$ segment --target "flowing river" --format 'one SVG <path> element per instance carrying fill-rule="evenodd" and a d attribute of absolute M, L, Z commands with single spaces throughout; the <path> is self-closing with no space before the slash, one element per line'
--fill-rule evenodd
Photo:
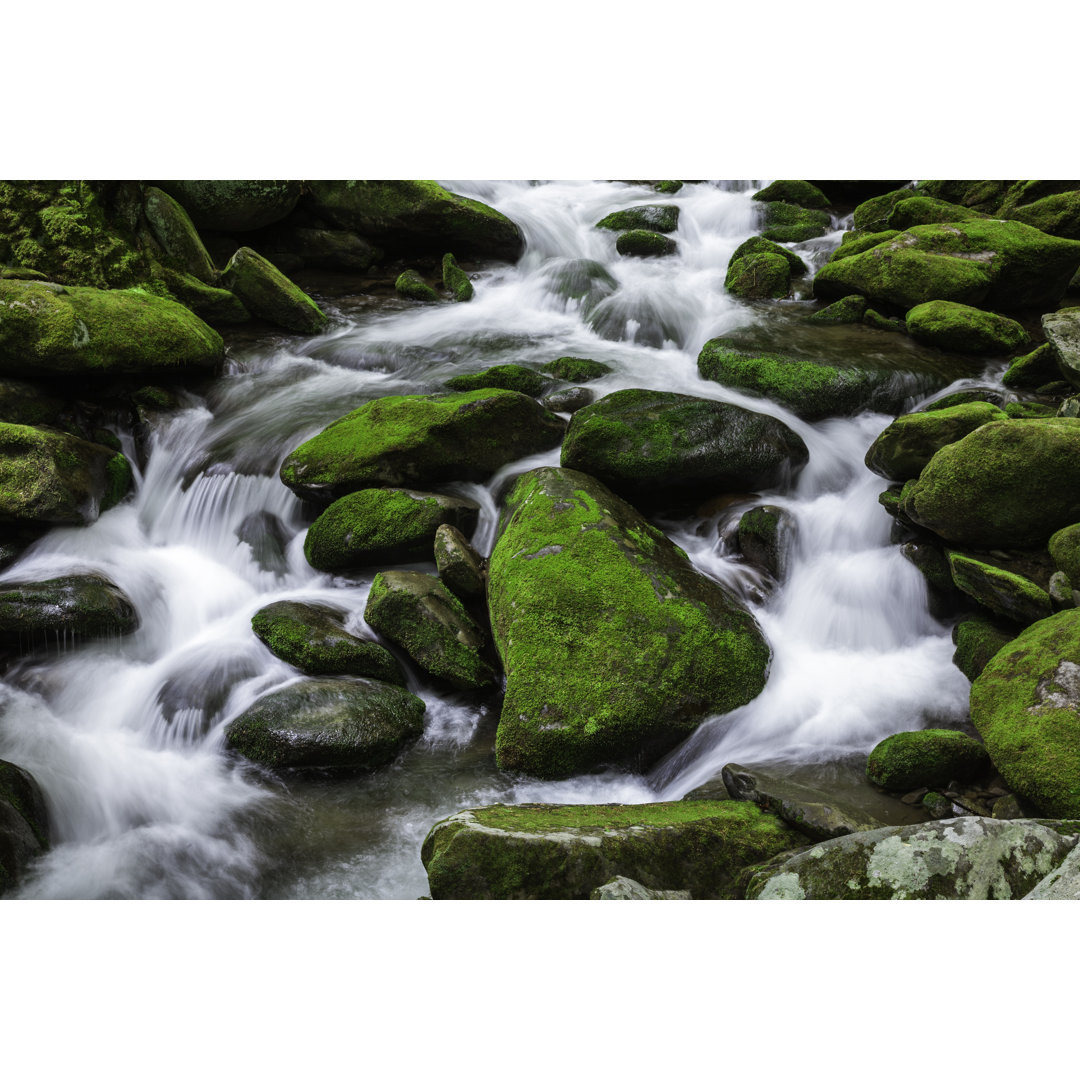
<path fill-rule="evenodd" d="M 131 637 L 65 648 L 18 662 L 0 685 L 0 756 L 30 770 L 44 790 L 54 824 L 54 845 L 14 895 L 27 898 L 417 898 L 428 891 L 418 851 L 430 825 L 461 808 L 497 802 L 644 802 L 682 797 L 733 761 L 832 776 L 833 784 L 856 784 L 862 755 L 894 731 L 964 719 L 969 685 L 953 664 L 949 628 L 930 617 L 923 578 L 889 540 L 890 519 L 876 500 L 886 483 L 863 466 L 865 450 L 892 418 L 878 413 L 808 425 L 780 407 L 727 390 L 698 376 L 695 358 L 709 337 L 736 332 L 798 345 L 801 301 L 748 304 L 725 294 L 723 282 L 730 253 L 757 229 L 756 183 L 689 183 L 672 196 L 624 183 L 446 182 L 450 189 L 495 205 L 523 228 L 529 248 L 518 264 L 474 273 L 476 296 L 469 304 L 421 305 L 305 284 L 332 318 L 333 331 L 321 337 L 229 338 L 229 368 L 209 393 L 156 425 L 134 495 L 87 528 L 55 528 L 1 575 L 0 580 L 41 579 L 80 570 L 101 570 L 135 601 L 142 625 Z M 806 441 L 811 459 L 793 487 L 702 510 L 703 516 L 659 523 L 702 571 L 727 583 L 748 601 L 774 650 L 769 682 L 761 696 L 728 716 L 712 718 L 646 777 L 610 772 L 555 783 L 516 779 L 496 771 L 492 746 L 500 701 L 410 684 L 427 705 L 424 737 L 389 769 L 361 778 L 271 777 L 224 754 L 223 728 L 257 697 L 299 677 L 257 641 L 249 622 L 258 609 L 280 599 L 318 601 L 349 611 L 348 627 L 369 637 L 362 615 L 374 570 L 344 579 L 313 571 L 303 556 L 305 507 L 276 477 L 290 449 L 367 400 L 389 394 L 435 392 L 452 375 L 505 362 L 541 363 L 566 355 L 600 359 L 615 370 L 590 386 L 598 395 L 636 386 L 729 401 L 778 416 Z M 798 522 L 797 544 L 784 586 L 774 591 L 726 542 L 740 513 L 759 501 L 784 506 Z M 601 216 L 626 206 L 669 201 L 681 207 L 677 255 L 659 259 L 626 259 L 615 253 L 615 233 L 593 228 Z M 484 507 L 473 543 L 486 555 L 494 542 L 499 497 L 516 474 L 558 461 L 558 450 L 512 464 L 486 484 L 449 485 Z M 830 338 L 917 373 L 918 356 L 906 338 L 858 327 Z M 834 233 L 793 247 L 814 268 L 840 240 L 842 222 Z M 586 303 L 567 294 L 585 277 L 593 289 Z M 928 394 L 915 373 L 910 379 L 913 405 Z M 982 372 L 958 371 L 954 390 Z"/>

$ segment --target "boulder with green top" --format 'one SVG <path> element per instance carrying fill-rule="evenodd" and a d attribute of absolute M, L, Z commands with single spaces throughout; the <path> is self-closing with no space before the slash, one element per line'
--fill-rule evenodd
<path fill-rule="evenodd" d="M 899 417 L 879 435 L 865 455 L 865 464 L 871 471 L 890 480 L 903 481 L 916 478 L 931 459 L 943 446 L 953 443 L 987 423 L 1007 418 L 1002 410 L 987 402 L 972 402 L 943 409 L 907 414 Z"/>
<path fill-rule="evenodd" d="M 217 368 L 225 358 L 222 338 L 195 314 L 178 303 L 137 289 L 109 290 L 4 279 L 0 283 L 0 373 L 33 376 L 74 375 L 101 376 Z"/>
<path fill-rule="evenodd" d="M 916 731 L 906 731 L 889 736 L 874 747 L 867 760 L 866 775 L 870 781 L 888 790 L 904 792 L 923 787 L 937 788 L 953 781 L 969 780 L 986 771 L 991 764 L 985 747 L 971 736 L 956 730 L 930 728 Z"/>
<path fill-rule="evenodd" d="M 300 289 L 266 259 L 250 248 L 242 247 L 233 255 L 222 274 L 221 283 L 236 295 L 252 315 L 281 327 L 301 333 L 318 334 L 327 326 L 327 317 L 309 296 Z"/>
<path fill-rule="evenodd" d="M 903 230 L 918 225 L 971 220 L 986 217 L 974 210 L 938 199 L 915 194 L 911 197 L 897 201 L 886 217 L 886 224 L 889 229 Z"/>
<path fill-rule="evenodd" d="M 609 214 L 596 224 L 596 228 L 622 232 L 634 230 L 646 230 L 665 234 L 675 232 L 678 227 L 680 210 L 678 206 L 672 203 L 635 206 Z"/>
<path fill-rule="evenodd" d="M 806 838 L 751 803 L 703 800 L 635 805 L 496 805 L 458 812 L 434 825 L 420 849 L 433 899 L 585 899 L 615 876 L 629 877 L 649 888 L 686 891 L 695 899 L 736 899 L 742 896 L 735 879 L 741 869 L 802 845 Z"/>
<path fill-rule="evenodd" d="M 433 181 L 307 181 L 304 205 L 315 215 L 341 228 L 352 230 L 396 255 L 417 252 L 437 254 L 452 250 L 464 255 L 516 260 L 524 252 L 524 237 L 517 225 L 504 215 L 481 202 L 451 193 Z"/>
<path fill-rule="evenodd" d="M 900 506 L 909 519 L 952 543 L 981 549 L 1038 547 L 1045 544 L 1056 530 L 1080 520 L 1080 418 L 1056 418 L 992 421 L 937 452 L 917 479 L 906 485 Z"/>
<path fill-rule="evenodd" d="M 791 290 L 791 273 L 789 265 L 785 259 L 775 254 L 759 253 L 732 260 L 728 265 L 724 287 L 733 295 L 746 299 L 782 299 L 787 297 Z"/>
<path fill-rule="evenodd" d="M 169 258 L 180 268 L 200 281 L 211 285 L 216 282 L 218 274 L 213 262 L 188 214 L 174 198 L 159 188 L 149 185 L 144 192 L 143 209 L 154 235 Z"/>
<path fill-rule="evenodd" d="M 1003 385 L 1011 389 L 1034 389 L 1060 378 L 1060 371 L 1053 347 L 1048 341 L 1036 347 L 1033 351 L 1015 359 L 1001 378 Z"/>
<path fill-rule="evenodd" d="M 436 290 L 430 286 L 418 272 L 412 269 L 407 269 L 400 274 L 395 282 L 395 289 L 398 294 L 408 299 L 419 301 L 438 301 L 440 297 Z"/>
<path fill-rule="evenodd" d="M 254 231 L 276 223 L 290 214 L 300 198 L 302 187 L 300 180 L 159 180 L 156 184 L 182 205 L 198 228 L 230 233 Z"/>
<path fill-rule="evenodd" d="M 548 289 L 555 295 L 567 302 L 578 301 L 583 314 L 588 314 L 602 301 L 616 291 L 618 283 L 602 263 L 586 259 L 552 260 L 545 274 Z"/>
<path fill-rule="evenodd" d="M 1080 609 L 1073 608 L 1032 624 L 1000 650 L 987 664 L 972 686 L 970 702 L 972 721 L 984 741 L 994 765 L 1011 790 L 1034 805 L 1042 814 L 1080 819 Z"/>
<path fill-rule="evenodd" d="M 342 675 L 363 676 L 398 685 L 405 685 L 405 679 L 397 660 L 389 651 L 375 641 L 360 638 L 346 631 L 344 623 L 345 613 L 327 605 L 292 601 L 278 601 L 261 609 L 252 617 L 252 628 L 257 637 L 278 657 L 309 675 Z"/>
<path fill-rule="evenodd" d="M 541 366 L 541 371 L 561 380 L 574 383 L 585 383 L 602 377 L 613 370 L 611 366 L 595 360 L 566 356 L 549 362 Z"/>
<path fill-rule="evenodd" d="M 1048 593 L 1026 577 L 956 552 L 949 552 L 948 557 L 953 581 L 959 589 L 993 614 L 1023 626 L 1048 617 L 1053 613 Z"/>
<path fill-rule="evenodd" d="M 366 621 L 376 631 L 404 650 L 424 672 L 459 689 L 485 689 L 496 684 L 499 675 L 483 654 L 488 640 L 485 632 L 468 613 L 459 599 L 434 576 L 410 571 L 389 571 L 377 574 L 371 587 L 364 615 Z"/>
<path fill-rule="evenodd" d="M 877 246 L 901 234 L 896 230 L 883 230 L 871 233 L 852 231 L 845 232 L 838 247 L 834 250 L 826 261 L 832 263 L 861 253 Z"/>
<path fill-rule="evenodd" d="M 485 389 L 497 389 L 513 391 L 533 397 L 541 396 L 552 384 L 551 380 L 533 368 L 517 364 L 498 365 L 476 372 L 455 376 L 447 380 L 446 385 L 449 390 L 464 392 Z"/>
<path fill-rule="evenodd" d="M 104 575 L 94 573 L 72 575 L 40 581 L 6 581 L 0 584 L 0 645 L 25 650 L 41 647 L 59 647 L 65 642 L 115 637 L 130 634 L 138 628 L 139 619 L 131 599 Z"/>
<path fill-rule="evenodd" d="M 790 511 L 775 505 L 764 504 L 752 508 L 741 516 L 737 530 L 739 551 L 748 561 L 762 568 L 780 582 L 786 577 L 797 539 L 797 521 Z"/>
<path fill-rule="evenodd" d="M 1016 637 L 1016 628 L 979 616 L 972 616 L 954 625 L 952 636 L 956 649 L 953 656 L 953 662 L 970 681 L 974 681 L 997 652 Z"/>
<path fill-rule="evenodd" d="M 855 207 L 852 217 L 854 229 L 864 233 L 872 233 L 884 231 L 888 228 L 887 222 L 893 210 L 901 201 L 917 197 L 920 193 L 909 187 L 906 187 L 871 197 Z"/>
<path fill-rule="evenodd" d="M 620 255 L 638 257 L 657 257 L 676 254 L 678 246 L 675 240 L 654 231 L 642 229 L 637 229 L 621 233 L 616 240 L 616 250 Z"/>
<path fill-rule="evenodd" d="M 434 548 L 435 560 L 440 579 L 447 588 L 462 600 L 468 602 L 484 596 L 486 586 L 486 578 L 483 559 L 468 542 L 463 533 L 450 523 L 439 526 L 436 534 Z"/>
<path fill-rule="evenodd" d="M 1049 538 L 1048 545 L 1049 553 L 1057 569 L 1065 573 L 1076 585 L 1080 586 L 1080 524 L 1072 524 L 1057 531 Z"/>
<path fill-rule="evenodd" d="M 628 389 L 608 395 L 573 415 L 562 449 L 561 465 L 594 476 L 621 497 L 636 501 L 707 495 L 776 486 L 792 481 L 810 456 L 802 439 L 778 419 L 727 403 L 660 391 Z"/>
<path fill-rule="evenodd" d="M 899 318 L 885 316 L 873 309 L 868 307 L 863 314 L 862 323 L 874 329 L 890 332 L 899 332 L 904 330 L 904 325 Z"/>
<path fill-rule="evenodd" d="M 227 326 L 250 322 L 251 316 L 238 297 L 226 289 L 206 284 L 193 275 L 162 267 L 160 276 L 174 298 L 212 326 Z"/>
<path fill-rule="evenodd" d="M 808 273 L 808 268 L 805 262 L 792 250 L 761 236 L 752 236 L 737 247 L 729 260 L 729 267 L 738 260 L 746 258 L 752 255 L 767 254 L 782 257 L 787 263 L 793 276 L 800 276 Z"/>
<path fill-rule="evenodd" d="M 453 480 L 484 481 L 508 462 L 558 446 L 564 434 L 567 423 L 524 394 L 498 389 L 485 389 L 462 393 L 379 397 L 335 422 L 290 453 L 280 469 L 281 480 L 302 498 L 326 502 L 349 492 L 375 486 L 420 486 Z"/>
<path fill-rule="evenodd" d="M 50 846 L 50 823 L 44 796 L 37 782 L 29 772 L 10 762 L 0 760 L 0 895 L 16 886 L 31 861 L 46 852 Z"/>
<path fill-rule="evenodd" d="M 826 306 L 809 317 L 806 322 L 817 324 L 830 325 L 839 324 L 852 324 L 861 322 L 867 309 L 867 301 L 865 297 L 854 294 Z"/>
<path fill-rule="evenodd" d="M 1021 324 L 1014 320 L 973 307 L 944 300 L 935 300 L 917 306 L 908 311 L 906 318 L 906 330 L 919 343 L 958 353 L 973 355 L 995 355 L 1012 353 L 1029 344 L 1028 335 Z"/>
<path fill-rule="evenodd" d="M 990 214 L 997 214 L 1013 182 L 1006 180 L 930 180 L 919 182 L 915 194 L 942 200 Z"/>
<path fill-rule="evenodd" d="M 442 277 L 444 288 L 449 291 L 456 302 L 466 302 L 472 299 L 474 295 L 474 287 L 467 274 L 459 267 L 453 254 L 448 253 L 443 256 L 442 265 Z"/>
<path fill-rule="evenodd" d="M 500 534 L 490 559 L 488 597 L 493 632 L 506 675 L 506 691 L 496 739 L 498 767 L 549 779 L 573 776 L 610 763 L 644 769 L 688 736 L 706 714 L 727 712 L 755 697 L 763 687 L 770 651 L 757 624 L 728 588 L 695 572 L 684 552 L 596 479 L 571 469 L 541 468 L 522 475 L 509 494 L 500 522 Z"/>
<path fill-rule="evenodd" d="M 781 243 L 800 243 L 823 235 L 828 232 L 831 224 L 831 217 L 825 210 L 807 209 L 784 202 L 769 202 L 764 205 L 763 223 L 764 227 L 761 234 L 766 239 Z"/>
<path fill-rule="evenodd" d="M 388 764 L 423 732 L 424 702 L 402 688 L 372 679 L 304 679 L 262 696 L 224 729 L 226 748 L 270 769 L 316 768 L 323 769 L 371 770 Z"/>
<path fill-rule="evenodd" d="M 398 489 L 363 489 L 336 500 L 310 525 L 303 550 L 311 566 L 325 572 L 345 571 L 370 566 L 430 559 L 436 532 L 441 525 L 451 524 L 471 533 L 477 523 L 480 507 L 473 500 L 428 492 Z"/>
<path fill-rule="evenodd" d="M 286 224 L 260 237 L 260 245 L 274 264 L 284 255 L 301 260 L 303 266 L 355 273 L 365 273 L 382 260 L 384 252 L 363 238 L 348 230 L 305 227 Z"/>
<path fill-rule="evenodd" d="M 830 201 L 820 189 L 810 182 L 803 180 L 776 180 L 752 196 L 753 200 L 761 202 L 773 202 L 782 201 L 808 209 L 824 209 L 830 205 Z"/>
<path fill-rule="evenodd" d="M 1064 376 L 1072 386 L 1080 386 L 1080 308 L 1067 308 L 1047 314 L 1042 317 L 1042 328 L 1060 373 L 1057 377 Z"/>

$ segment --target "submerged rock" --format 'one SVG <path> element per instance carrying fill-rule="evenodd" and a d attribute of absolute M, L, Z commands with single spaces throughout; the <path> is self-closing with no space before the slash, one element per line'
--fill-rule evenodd
<path fill-rule="evenodd" d="M 310 297 L 300 289 L 266 259 L 250 248 L 242 247 L 232 257 L 222 274 L 222 283 L 240 299 L 251 314 L 281 327 L 301 333 L 316 334 L 325 329 L 328 319 Z"/>
<path fill-rule="evenodd" d="M 50 843 L 50 825 L 43 793 L 31 774 L 10 762 L 0 760 L 0 895 L 14 887 L 31 861 L 48 850 Z"/>
<path fill-rule="evenodd" d="M 958 353 L 976 355 L 993 355 L 1011 353 L 1029 344 L 1029 338 L 1022 325 L 1014 320 L 973 307 L 944 300 L 935 300 L 917 306 L 908 311 L 906 318 L 906 330 L 917 342 Z"/>
<path fill-rule="evenodd" d="M 251 548 L 252 558 L 261 570 L 283 576 L 289 567 L 286 552 L 290 537 L 281 519 L 276 515 L 268 511 L 256 511 L 244 518 L 236 530 L 237 539 Z"/>
<path fill-rule="evenodd" d="M 596 399 L 595 392 L 585 387 L 572 387 L 547 395 L 540 399 L 540 403 L 552 412 L 572 414 L 592 404 Z"/>
<path fill-rule="evenodd" d="M 0 584 L 0 645 L 25 650 L 40 646 L 58 645 L 64 642 L 130 634 L 138 628 L 139 620 L 133 603 L 112 581 L 100 574 L 74 574 L 42 581 L 26 582 L 6 581 Z"/>
<path fill-rule="evenodd" d="M 967 780 L 989 768 L 989 757 L 984 746 L 970 736 L 960 731 L 930 728 L 891 735 L 876 745 L 868 757 L 866 773 L 868 779 L 888 790 L 901 792 L 923 787 L 939 787 L 953 780 Z"/>

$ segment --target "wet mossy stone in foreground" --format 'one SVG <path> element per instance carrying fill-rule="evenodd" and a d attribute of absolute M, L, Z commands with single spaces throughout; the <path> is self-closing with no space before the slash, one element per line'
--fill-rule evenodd
<path fill-rule="evenodd" d="M 669 203 L 635 206 L 609 214 L 596 224 L 596 227 L 619 232 L 642 229 L 665 234 L 677 231 L 680 211 L 677 205 Z"/>
<path fill-rule="evenodd" d="M 0 279 L 0 374 L 25 374 L 37 377 L 68 374 L 102 376 L 214 368 L 224 360 L 224 348 L 221 336 L 183 305 L 139 290 L 109 290 Z"/>
<path fill-rule="evenodd" d="M 100 574 L 75 574 L 42 581 L 6 581 L 0 585 L 0 645 L 27 650 L 41 646 L 56 647 L 68 641 L 103 638 L 130 634 L 138 628 L 139 619 L 132 601 L 112 581 Z"/>
<path fill-rule="evenodd" d="M 1011 790 L 1048 815 L 1080 819 L 1080 609 L 1071 609 L 1035 623 L 1002 648 L 989 662 L 973 683 L 970 700 L 972 721 L 985 743 L 994 764 Z"/>
<path fill-rule="evenodd" d="M 937 452 L 918 477 L 905 487 L 900 508 L 909 519 L 955 544 L 981 549 L 1038 547 L 1045 544 L 1055 531 L 1080 520 L 1080 418 L 1050 418 L 1046 419 L 992 421 Z"/>
<path fill-rule="evenodd" d="M 337 421 L 290 453 L 280 469 L 281 480 L 298 495 L 316 501 L 328 501 L 353 491 L 375 486 L 422 485 L 454 480 L 484 481 L 509 462 L 559 445 L 567 423 L 525 395 L 508 390 L 484 389 L 464 393 L 388 396 L 372 401 Z"/>
<path fill-rule="evenodd" d="M 229 233 L 252 231 L 269 226 L 285 218 L 295 207 L 301 195 L 301 181 L 288 180 L 163 180 L 156 183 L 182 205 L 198 228 Z"/>
<path fill-rule="evenodd" d="M 695 572 L 684 552 L 595 478 L 571 469 L 541 468 L 521 476 L 510 493 L 500 521 L 500 534 L 490 559 L 488 597 L 493 632 L 506 675 L 505 697 L 495 743 L 498 767 L 547 779 L 567 777 L 613 763 L 644 769 L 691 733 L 706 714 L 730 711 L 754 698 L 763 687 L 770 651 L 757 624 L 728 588 Z"/>
<path fill-rule="evenodd" d="M 472 500 L 440 494 L 402 489 L 364 489 L 335 500 L 310 526 L 304 545 L 305 556 L 315 569 L 330 572 L 375 565 L 430 559 L 437 529 L 444 524 L 452 524 L 470 533 L 476 527 L 480 506 Z"/>
<path fill-rule="evenodd" d="M 808 319 L 808 323 L 829 325 L 842 324 L 852 324 L 861 322 L 867 309 L 867 300 L 863 297 L 856 294 L 836 301 L 811 315 Z"/>
<path fill-rule="evenodd" d="M 810 182 L 803 180 L 776 180 L 752 196 L 754 201 L 765 202 L 783 201 L 808 209 L 824 209 L 830 205 L 830 201 L 820 189 Z"/>
<path fill-rule="evenodd" d="M 482 389 L 499 389 L 515 391 L 533 397 L 539 397 L 551 384 L 551 380 L 533 368 L 517 364 L 497 365 L 480 371 L 455 376 L 447 380 L 446 385 L 450 390 L 464 392 Z"/>
<path fill-rule="evenodd" d="M 585 383 L 602 377 L 613 370 L 611 366 L 595 360 L 566 356 L 549 362 L 541 366 L 541 371 L 554 377 L 572 383 Z"/>
<path fill-rule="evenodd" d="M 442 265 L 442 277 L 444 288 L 449 291 L 456 302 L 468 302 L 474 297 L 474 287 L 467 274 L 459 267 L 453 254 L 448 253 L 443 256 Z"/>
<path fill-rule="evenodd" d="M 629 389 L 610 394 L 573 415 L 562 449 L 561 465 L 593 476 L 623 497 L 632 500 L 751 490 L 777 485 L 793 479 L 808 459 L 808 450 L 800 437 L 778 419 L 730 404 L 661 391 Z"/>
<path fill-rule="evenodd" d="M 252 630 L 275 655 L 309 675 L 342 675 L 365 676 L 385 682 L 404 686 L 405 679 L 397 660 L 389 651 L 375 641 L 359 638 L 345 630 L 343 612 L 324 605 L 290 601 L 279 601 L 259 610 L 252 618 Z"/>
<path fill-rule="evenodd" d="M 649 888 L 689 891 L 693 899 L 741 899 L 736 879 L 739 870 L 805 844 L 805 837 L 750 803 L 699 801 L 632 805 L 498 805 L 462 811 L 434 825 L 420 850 L 434 899 L 585 899 L 615 876 L 626 876 Z"/>
<path fill-rule="evenodd" d="M 972 682 L 980 674 L 990 659 L 1016 636 L 1017 629 L 1014 625 L 1007 628 L 1002 624 L 979 616 L 973 616 L 962 621 L 954 627 L 952 637 L 957 647 L 953 656 L 953 662 Z"/>
<path fill-rule="evenodd" d="M 429 285 L 417 271 L 408 268 L 400 274 L 396 280 L 395 285 L 396 292 L 403 297 L 417 301 L 438 301 L 440 297 L 436 290 Z"/>
<path fill-rule="evenodd" d="M 654 231 L 642 229 L 635 229 L 620 234 L 616 241 L 616 250 L 620 255 L 638 257 L 655 257 L 673 255 L 677 250 L 677 244 L 675 240 Z"/>
<path fill-rule="evenodd" d="M 943 729 L 925 729 L 894 734 L 877 744 L 868 757 L 866 775 L 872 782 L 892 791 L 908 791 L 922 787 L 939 787 L 953 780 L 961 781 L 973 778 L 988 769 L 990 763 L 986 748 L 971 736 L 959 731 Z"/>
<path fill-rule="evenodd" d="M 25 770 L 8 761 L 0 760 L 0 896 L 15 885 L 31 860 L 47 851 L 50 845 L 50 824 L 43 794 L 35 779 Z"/>
<path fill-rule="evenodd" d="M 314 768 L 372 769 L 391 763 L 398 753 L 423 733 L 424 702 L 401 688 L 371 679 L 305 679 L 263 696 L 228 725 L 225 732 L 226 747 L 253 761 L 273 769 Z"/>
<path fill-rule="evenodd" d="M 789 295 L 791 288 L 791 272 L 788 262 L 779 255 L 767 253 L 757 253 L 733 260 L 728 265 L 725 281 L 725 287 L 729 293 L 744 299 L 783 299 Z"/>
<path fill-rule="evenodd" d="M 1029 344 L 1029 338 L 1022 325 L 1014 320 L 966 305 L 943 300 L 935 300 L 914 307 L 906 314 L 906 327 L 909 334 L 919 343 L 958 353 L 974 355 L 998 355 L 1012 353 Z"/>
<path fill-rule="evenodd" d="M 249 247 L 241 247 L 232 257 L 222 273 L 221 283 L 236 295 L 252 315 L 281 327 L 301 333 L 316 334 L 325 329 L 328 319 L 312 299 L 262 256 Z"/>
<path fill-rule="evenodd" d="M 1048 617 L 1053 613 L 1049 594 L 1027 578 L 957 552 L 949 552 L 948 556 L 951 575 L 957 587 L 993 614 L 1023 626 Z"/>

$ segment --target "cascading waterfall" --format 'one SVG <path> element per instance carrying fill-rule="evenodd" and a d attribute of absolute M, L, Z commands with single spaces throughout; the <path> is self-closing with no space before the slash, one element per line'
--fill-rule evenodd
<path fill-rule="evenodd" d="M 0 757 L 26 767 L 40 782 L 52 813 L 57 841 L 16 894 L 25 897 L 417 897 L 427 891 L 418 849 L 431 824 L 458 809 L 496 801 L 639 802 L 681 797 L 727 764 L 829 762 L 865 752 L 892 731 L 964 715 L 968 682 L 952 664 L 948 632 L 928 615 L 923 579 L 888 541 L 888 519 L 875 500 L 883 484 L 861 464 L 867 446 L 891 419 L 879 414 L 807 425 L 777 405 L 727 390 L 698 376 L 695 357 L 709 337 L 784 317 L 785 303 L 758 307 L 735 301 L 722 286 L 734 247 L 758 230 L 752 185 L 689 184 L 671 196 L 624 184 L 487 182 L 446 185 L 495 206 L 521 225 L 529 246 L 520 263 L 475 273 L 476 297 L 468 304 L 414 306 L 395 300 L 353 308 L 346 299 L 324 303 L 337 328 L 323 337 L 232 348 L 229 371 L 208 396 L 157 426 L 135 496 L 85 529 L 54 529 L 2 574 L 0 580 L 40 579 L 80 570 L 103 571 L 134 600 L 142 625 L 131 637 L 57 649 L 15 664 L 0 687 Z M 805 439 L 811 459 L 792 490 L 757 493 L 753 501 L 780 504 L 797 519 L 798 539 L 786 582 L 768 596 L 756 571 L 726 551 L 720 516 L 662 523 L 701 571 L 729 584 L 748 599 L 774 650 L 770 679 L 761 696 L 730 715 L 710 719 L 647 778 L 612 772 L 554 783 L 514 779 L 495 770 L 490 746 L 498 707 L 463 694 L 410 685 L 427 703 L 424 738 L 389 769 L 357 780 L 274 779 L 223 754 L 223 728 L 257 697 L 298 677 L 250 632 L 251 615 L 273 600 L 298 599 L 334 605 L 359 632 L 372 573 L 339 580 L 313 570 L 302 555 L 306 523 L 300 502 L 277 480 L 277 466 L 295 445 L 361 403 L 386 394 L 432 392 L 453 374 L 497 363 L 550 360 L 565 354 L 599 359 L 615 369 L 592 386 L 599 395 L 636 386 L 729 401 L 778 416 Z M 612 210 L 662 200 L 679 205 L 678 254 L 662 259 L 626 259 L 615 254 L 615 235 L 593 225 Z M 559 460 L 556 450 L 506 467 L 486 484 L 448 484 L 483 507 L 474 543 L 485 554 L 494 544 L 499 496 L 517 473 Z M 839 239 L 840 231 L 794 247 L 816 267 Z"/>

